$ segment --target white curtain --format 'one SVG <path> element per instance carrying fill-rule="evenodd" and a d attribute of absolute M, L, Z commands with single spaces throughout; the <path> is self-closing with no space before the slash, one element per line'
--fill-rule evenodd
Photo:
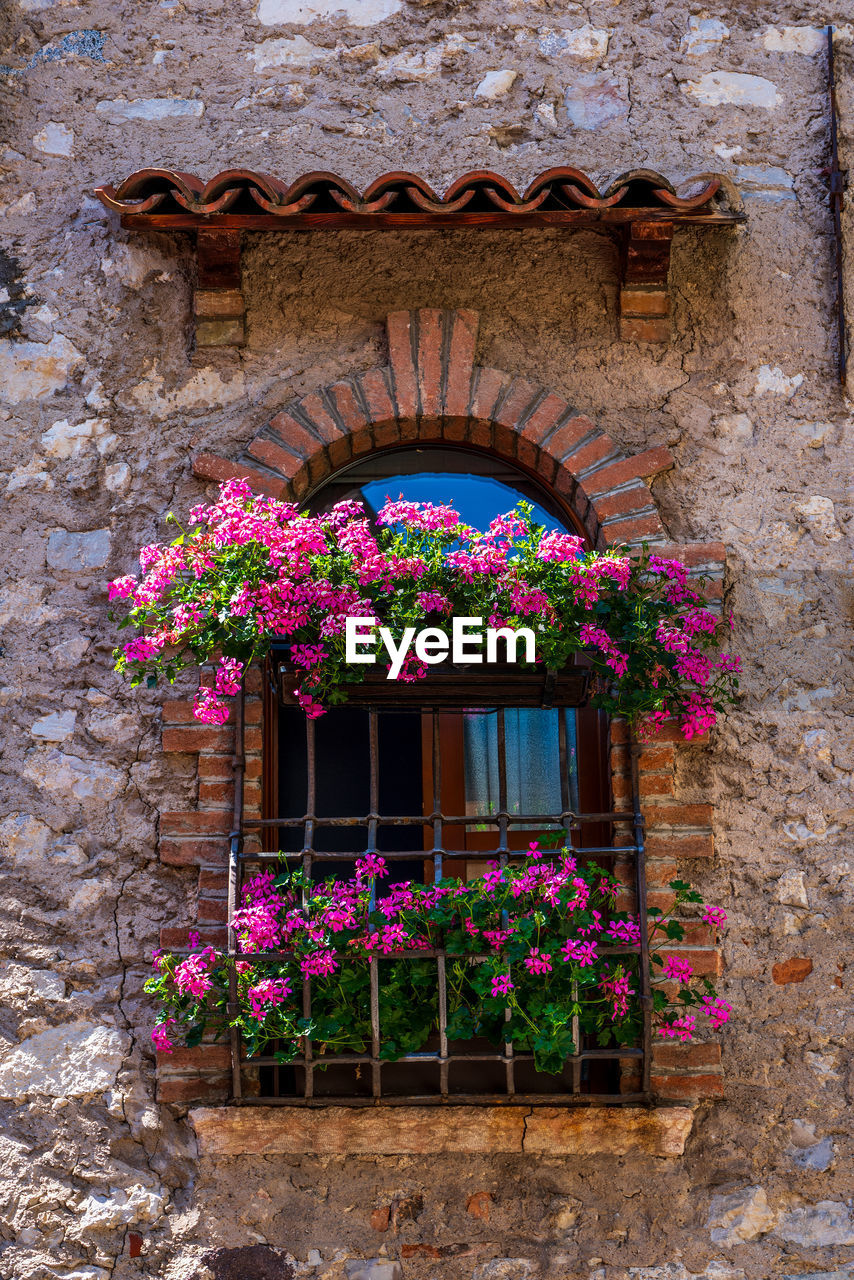
<path fill-rule="evenodd" d="M 559 716 L 566 716 L 567 748 L 570 806 L 577 810 L 577 737 L 575 711 L 566 709 L 510 708 L 505 711 L 505 735 L 508 812 L 547 816 L 562 810 L 559 744 Z M 499 810 L 499 783 L 497 717 L 494 713 L 466 713 L 464 720 L 465 793 L 467 813 L 493 813 Z"/>

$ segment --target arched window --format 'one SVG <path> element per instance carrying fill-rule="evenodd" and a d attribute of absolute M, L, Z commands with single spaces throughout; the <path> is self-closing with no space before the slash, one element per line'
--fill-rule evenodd
<path fill-rule="evenodd" d="M 263 813 L 266 850 L 293 854 L 314 879 L 346 875 L 356 856 L 377 850 L 390 864 L 389 882 L 478 876 L 492 859 L 504 863 L 536 841 L 555 848 L 570 843 L 609 866 L 613 864 L 606 719 L 599 711 L 556 697 L 544 707 L 542 677 L 518 675 L 511 689 L 479 685 L 471 701 L 457 692 L 455 706 L 437 705 L 430 678 L 378 691 L 356 685 L 348 704 L 309 722 L 290 696 L 286 652 L 274 650 L 265 684 Z M 560 1077 L 537 1073 L 530 1058 L 483 1042 L 446 1050 L 440 1028 L 436 1043 L 410 1061 L 378 1064 L 368 1055 L 364 1063 L 305 1060 L 298 1066 L 262 1065 L 257 1082 L 261 1096 L 345 1098 L 475 1096 L 489 1099 L 542 1094 L 619 1096 L 620 1056 L 583 1043 Z M 374 514 L 388 497 L 452 503 L 467 522 L 481 528 L 523 499 L 532 505 L 535 519 L 550 528 L 582 533 L 568 509 L 533 476 L 485 452 L 439 446 L 420 446 L 372 454 L 332 476 L 311 495 L 307 505 L 315 514 L 344 499 L 359 499 Z"/>

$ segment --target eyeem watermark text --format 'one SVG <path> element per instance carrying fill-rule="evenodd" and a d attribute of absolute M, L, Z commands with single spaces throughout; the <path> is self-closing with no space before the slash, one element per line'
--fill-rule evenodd
<path fill-rule="evenodd" d="M 423 664 L 434 665 L 450 659 L 454 664 L 517 662 L 520 642 L 524 647 L 523 661 L 535 663 L 536 644 L 534 632 L 529 628 L 483 628 L 482 617 L 453 617 L 450 636 L 443 628 L 429 627 L 416 631 L 416 627 L 406 627 L 398 642 L 387 627 L 377 627 L 374 617 L 350 617 L 346 619 L 345 642 L 345 659 L 347 663 L 374 664 L 377 660 L 376 647 L 379 641 L 391 660 L 387 679 L 397 679 L 413 646 L 415 655 Z M 499 659 L 499 641 L 503 641 L 504 656 Z"/>

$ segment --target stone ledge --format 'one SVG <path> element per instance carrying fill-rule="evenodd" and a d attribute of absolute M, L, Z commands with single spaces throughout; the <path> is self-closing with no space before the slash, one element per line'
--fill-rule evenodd
<path fill-rule="evenodd" d="M 659 1157 L 681 1156 L 693 1123 L 693 1111 L 687 1107 L 633 1108 L 562 1108 L 518 1106 L 482 1107 L 459 1106 L 437 1107 L 404 1106 L 353 1108 L 340 1107 L 308 1108 L 253 1106 L 237 1107 L 199 1107 L 189 1113 L 202 1156 L 323 1155 L 524 1154 L 544 1156 L 626 1155 L 636 1153 Z"/>

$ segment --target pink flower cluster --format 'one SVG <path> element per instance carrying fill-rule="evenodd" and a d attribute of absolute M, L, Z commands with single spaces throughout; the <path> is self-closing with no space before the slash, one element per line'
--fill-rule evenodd
<path fill-rule="evenodd" d="M 733 693 L 739 660 L 732 654 L 709 655 L 718 624 L 679 562 L 654 555 L 633 560 L 625 550 L 586 551 L 578 535 L 534 527 L 524 506 L 495 517 L 483 533 L 466 525 L 451 505 L 388 500 L 372 525 L 363 506 L 346 500 L 319 517 L 302 515 L 293 504 L 253 494 L 244 480 L 224 483 L 217 502 L 190 512 L 196 527 L 172 545 L 142 547 L 139 577 L 124 575 L 110 584 L 110 600 L 125 602 L 140 633 L 117 651 L 117 666 L 131 669 L 134 678 L 168 676 L 197 660 L 216 663 L 212 685 L 198 689 L 193 715 L 204 723 L 224 724 L 248 664 L 276 639 L 290 642 L 297 701 L 310 719 L 322 714 L 339 689 L 366 672 L 347 663 L 344 639 L 348 617 L 373 617 L 399 639 L 409 625 L 417 631 L 429 618 L 480 614 L 491 626 L 516 628 L 536 619 L 537 661 L 560 668 L 583 652 L 600 679 L 595 695 L 605 707 L 643 722 L 652 733 L 670 716 L 678 720 L 687 738 L 706 731 Z M 427 678 L 430 668 L 410 653 L 396 678 L 405 683 Z"/>

